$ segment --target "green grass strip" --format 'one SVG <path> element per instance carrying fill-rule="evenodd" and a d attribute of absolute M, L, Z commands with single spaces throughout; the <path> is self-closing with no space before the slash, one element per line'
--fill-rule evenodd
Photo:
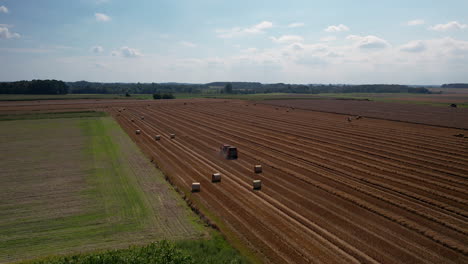
<path fill-rule="evenodd" d="M 60 112 L 38 113 L 16 114 L 8 114 L 0 115 L 0 121 L 23 120 L 47 119 L 66 118 L 73 118 L 96 117 L 102 117 L 108 115 L 104 112 L 88 111 L 76 111 L 72 112 Z"/>
<path fill-rule="evenodd" d="M 200 263 L 207 264 L 245 264 L 249 263 L 245 258 L 241 256 L 219 235 L 214 235 L 212 239 L 208 240 L 190 240 L 171 242 L 166 240 L 155 242 L 142 246 L 132 246 L 126 249 L 110 250 L 76 254 L 61 256 L 51 256 L 20 262 L 16 264 L 92 264 L 113 263 L 144 264 L 148 263 L 189 264 L 196 264 Z"/>

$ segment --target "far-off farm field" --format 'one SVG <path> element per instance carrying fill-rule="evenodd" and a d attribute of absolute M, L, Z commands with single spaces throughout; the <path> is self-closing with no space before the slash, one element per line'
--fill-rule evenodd
<path fill-rule="evenodd" d="M 267 263 L 468 263 L 468 109 L 359 100 L 267 100 L 263 101 L 219 99 L 131 100 L 105 100 L 0 102 L 0 112 L 8 121 L 1 121 L 1 167 L 0 262 L 52 254 L 93 251 L 97 248 L 122 248 L 131 244 L 164 239 L 209 239 L 217 229 L 248 261 Z M 63 119 L 53 118 L 72 111 L 81 117 Z M 40 115 L 48 115 L 46 119 L 29 120 Z M 198 216 L 187 210 L 187 203 Z M 22 116 L 29 116 L 27 120 L 19 120 Z"/>

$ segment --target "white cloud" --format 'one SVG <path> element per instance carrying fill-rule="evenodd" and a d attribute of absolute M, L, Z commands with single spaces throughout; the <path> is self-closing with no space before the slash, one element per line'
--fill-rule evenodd
<path fill-rule="evenodd" d="M 385 40 L 371 35 L 367 36 L 349 35 L 346 39 L 354 41 L 357 47 L 364 50 L 369 49 L 381 49 L 389 47 L 391 45 Z"/>
<path fill-rule="evenodd" d="M 305 39 L 301 36 L 295 35 L 284 35 L 278 38 L 272 37 L 269 38 L 273 41 L 277 43 L 286 43 L 303 42 L 304 40 Z"/>
<path fill-rule="evenodd" d="M 412 41 L 401 46 L 400 45 L 400 50 L 402 51 L 415 53 L 424 51 L 425 49 L 426 51 L 426 46 L 424 42 L 419 40 L 415 41 Z"/>
<path fill-rule="evenodd" d="M 91 48 L 91 51 L 95 53 L 99 53 L 98 54 L 103 52 L 104 50 L 102 46 L 95 46 Z"/>
<path fill-rule="evenodd" d="M 246 32 L 251 33 L 260 33 L 264 30 L 272 27 L 273 26 L 272 22 L 266 21 L 264 21 L 260 23 L 256 25 L 255 25 L 252 27 L 246 29 Z"/>
<path fill-rule="evenodd" d="M 9 13 L 9 11 L 7 7 L 5 6 L 0 6 L 0 13 Z"/>
<path fill-rule="evenodd" d="M 208 82 L 216 80 L 235 80 L 258 81 L 270 83 L 293 81 L 297 83 L 406 83 L 411 84 L 457 82 L 464 82 L 468 69 L 468 41 L 445 38 L 427 40 L 414 40 L 423 42 L 426 48 L 423 52 L 410 52 L 402 51 L 400 46 L 392 46 L 372 52 L 358 52 L 354 41 L 315 43 L 294 43 L 287 45 L 275 45 L 269 48 L 239 50 L 235 53 L 222 56 L 204 57 L 197 54 L 190 56 L 179 54 L 149 54 L 133 59 L 121 58 L 120 49 L 115 49 L 115 55 L 120 57 L 102 56 L 72 56 L 59 61 L 51 56 L 45 56 L 46 61 L 38 60 L 27 63 L 11 61 L 12 65 L 0 72 L 0 79 L 32 79 L 36 76 L 58 76 L 62 79 L 71 80 L 82 79 L 113 82 L 150 82 L 156 79 L 163 82 L 176 80 L 180 82 Z M 95 67 L 106 67 L 102 70 Z M 51 67 L 43 67 L 44 63 Z"/>
<path fill-rule="evenodd" d="M 260 23 L 250 27 L 244 28 L 237 27 L 229 29 L 220 29 L 216 30 L 216 32 L 220 38 L 231 38 L 245 35 L 250 34 L 255 34 L 264 33 L 266 29 L 272 28 L 273 27 L 273 23 L 268 21 L 263 21 Z"/>
<path fill-rule="evenodd" d="M 338 25 L 333 25 L 329 26 L 325 29 L 324 30 L 324 31 L 329 32 L 338 32 L 349 31 L 350 29 L 346 25 L 340 24 Z"/>
<path fill-rule="evenodd" d="M 303 44 L 299 43 L 294 43 L 290 45 L 289 44 L 288 49 L 295 51 L 300 51 L 305 49 L 305 46 Z"/>
<path fill-rule="evenodd" d="M 142 56 L 141 52 L 139 50 L 132 48 L 131 48 L 124 46 L 123 48 L 122 46 L 117 54 L 123 57 L 131 58 L 132 57 L 137 57 Z M 114 53 L 113 55 L 115 56 Z"/>
<path fill-rule="evenodd" d="M 246 48 L 248 49 L 244 49 L 239 52 L 243 53 L 254 53 L 258 51 L 258 49 L 256 48 Z"/>
<path fill-rule="evenodd" d="M 132 48 L 125 46 L 124 46 L 117 50 L 113 50 L 111 53 L 112 56 L 117 57 L 117 56 L 122 57 L 131 58 L 143 56 L 141 52 L 137 49 Z"/>
<path fill-rule="evenodd" d="M 191 42 L 185 41 L 181 41 L 180 44 L 186 47 L 188 47 L 192 48 L 197 46 L 197 45 Z"/>
<path fill-rule="evenodd" d="M 462 24 L 456 21 L 452 21 L 445 24 L 438 24 L 431 27 L 429 29 L 436 31 L 441 31 L 456 30 L 460 30 L 468 28 L 468 25 L 466 24 Z"/>
<path fill-rule="evenodd" d="M 421 25 L 425 24 L 425 21 L 421 19 L 415 19 L 417 20 L 412 20 L 407 22 L 407 25 L 410 26 L 414 26 Z"/>
<path fill-rule="evenodd" d="M 20 38 L 20 34 L 12 32 L 11 33 L 7 27 L 0 27 L 0 38 L 7 39 Z"/>
<path fill-rule="evenodd" d="M 95 13 L 95 17 L 96 21 L 103 22 L 107 22 L 111 20 L 111 16 L 110 18 L 108 15 L 101 13 Z"/>
<path fill-rule="evenodd" d="M 335 36 L 328 36 L 320 38 L 320 41 L 324 42 L 328 42 L 333 41 L 337 39 Z"/>
<path fill-rule="evenodd" d="M 287 26 L 288 28 L 292 28 L 303 27 L 305 24 L 301 22 L 295 22 L 297 23 L 292 23 Z"/>

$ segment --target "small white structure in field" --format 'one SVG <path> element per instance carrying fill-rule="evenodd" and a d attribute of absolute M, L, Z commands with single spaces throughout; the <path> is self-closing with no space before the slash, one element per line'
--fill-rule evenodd
<path fill-rule="evenodd" d="M 192 192 L 200 192 L 201 188 L 201 186 L 199 182 L 193 182 L 192 185 Z"/>
<path fill-rule="evenodd" d="M 156 135 L 155 138 L 156 141 L 159 141 L 161 137 L 160 135 Z"/>
<path fill-rule="evenodd" d="M 175 139 L 176 134 L 175 136 L 175 134 L 170 134 L 170 138 L 173 139 Z"/>
<path fill-rule="evenodd" d="M 221 174 L 219 173 L 213 173 L 212 176 L 212 182 L 220 182 L 221 180 Z"/>
<path fill-rule="evenodd" d="M 254 168 L 254 172 L 257 173 L 262 173 L 262 166 L 260 165 L 255 165 Z"/>
<path fill-rule="evenodd" d="M 261 189 L 261 180 L 253 180 L 253 188 L 254 190 L 258 190 Z"/>
<path fill-rule="evenodd" d="M 141 130 L 137 129 L 136 132 L 136 134 L 140 134 L 141 132 Z"/>

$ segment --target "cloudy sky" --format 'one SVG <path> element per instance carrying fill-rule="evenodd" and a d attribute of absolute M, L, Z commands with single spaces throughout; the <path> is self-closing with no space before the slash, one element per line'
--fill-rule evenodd
<path fill-rule="evenodd" d="M 171 82 L 248 81 L 298 83 L 370 83 L 437 84 L 453 82 L 468 82 L 468 0 L 337 0 L 317 1 L 305 0 L 273 1 L 238 0 L 234 1 L 208 0 L 142 0 L 138 1 L 106 0 L 0 0 L 0 81 L 12 81 L 26 79 L 59 79 L 67 81 L 83 80 L 109 82 Z"/>

